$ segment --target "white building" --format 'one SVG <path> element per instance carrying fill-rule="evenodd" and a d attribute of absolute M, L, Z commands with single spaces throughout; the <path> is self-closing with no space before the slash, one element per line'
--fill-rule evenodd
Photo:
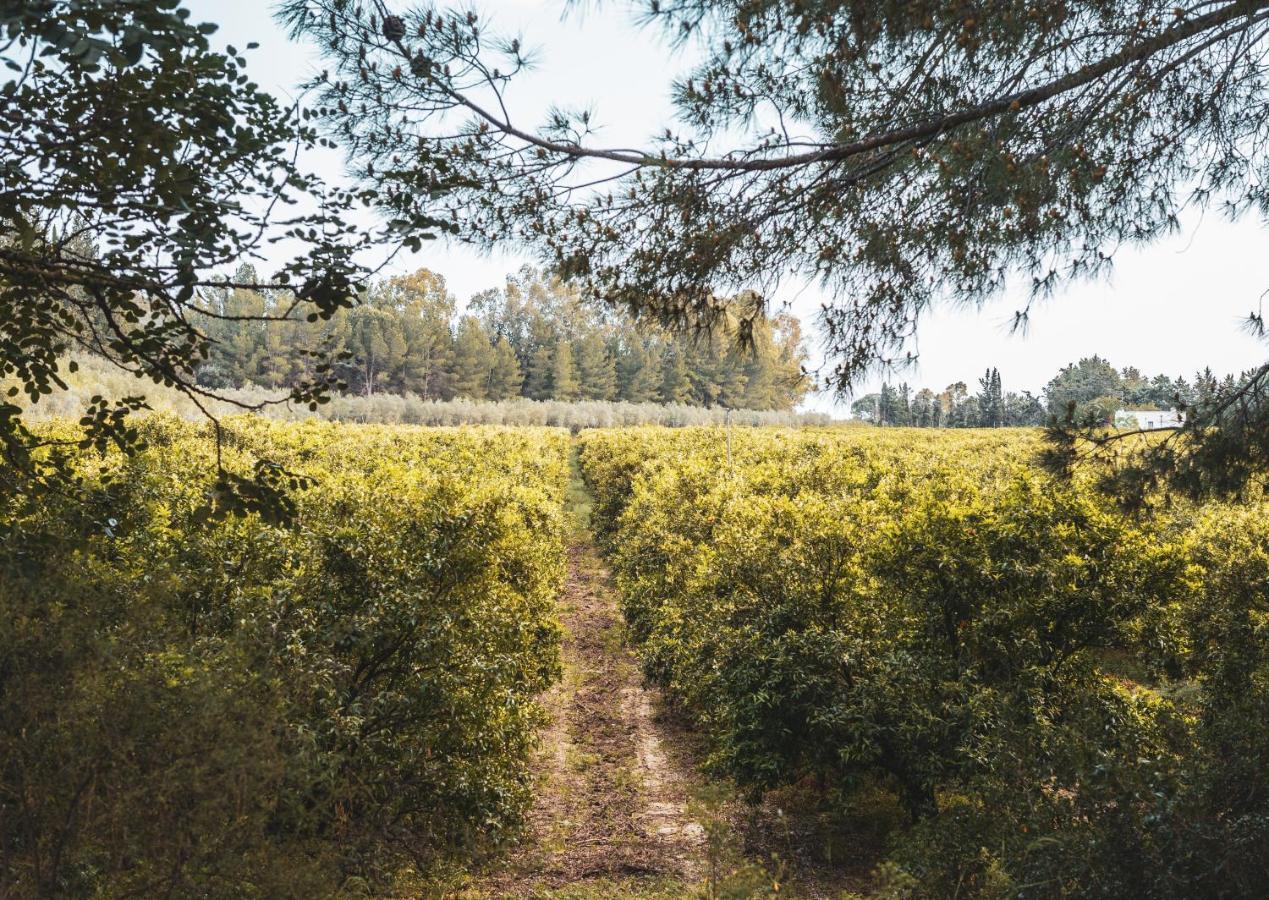
<path fill-rule="evenodd" d="M 1115 420 L 1116 427 L 1121 428 L 1150 430 L 1155 429 L 1180 427 L 1184 422 L 1184 414 L 1171 410 L 1135 410 L 1121 409 L 1116 413 Z"/>

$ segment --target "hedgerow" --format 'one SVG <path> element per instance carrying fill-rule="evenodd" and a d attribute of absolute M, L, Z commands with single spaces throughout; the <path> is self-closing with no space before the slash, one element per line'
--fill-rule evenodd
<path fill-rule="evenodd" d="M 831 419 L 827 414 L 786 410 L 736 410 L 671 403 L 588 400 L 534 400 L 525 398 L 491 401 L 456 398 L 448 400 L 428 399 L 413 395 L 379 392 L 369 395 L 351 393 L 336 395 L 313 411 L 303 404 L 276 404 L 277 392 L 258 386 L 216 389 L 218 399 L 200 398 L 199 404 L 181 392 L 158 385 L 146 385 L 146 403 L 155 410 L 198 422 L 204 420 L 204 409 L 225 416 L 264 404 L 260 414 L 282 421 L 332 421 L 353 424 L 448 426 L 474 425 L 581 428 L 606 428 L 653 424 L 674 427 L 730 424 L 739 427 L 826 425 Z M 81 360 L 74 374 L 61 369 L 67 388 L 48 395 L 23 413 L 29 419 L 80 418 L 98 396 L 127 396 L 135 391 L 136 379 L 105 362 L 89 357 Z M 0 378 L 0 391 L 18 384 L 14 379 Z"/>
<path fill-rule="evenodd" d="M 82 488 L 71 497 L 4 497 L 0 577 L 0 894 L 313 896 L 385 890 L 495 847 L 516 830 L 529 796 L 528 758 L 543 716 L 534 698 L 560 674 L 554 598 L 563 576 L 561 505 L 566 475 L 567 434 L 542 430 L 382 428 L 237 420 L 228 423 L 225 464 L 238 467 L 264 455 L 314 484 L 296 492 L 296 518 L 285 528 L 252 516 L 218 519 L 203 515 L 213 471 L 212 442 L 195 426 L 154 416 L 140 425 L 148 450 L 135 457 L 81 455 Z M 73 429 L 56 424 L 46 437 L 74 437 Z"/>
<path fill-rule="evenodd" d="M 632 633 L 650 674 L 708 737 L 711 766 L 759 796 L 770 788 L 811 783 L 846 806 L 855 787 L 882 783 L 909 814 L 881 874 L 890 893 L 907 896 L 1252 896 L 1269 870 L 1269 607 L 1269 507 L 1257 497 L 1238 507 L 1175 507 L 1153 518 L 1128 518 L 1086 484 L 1055 481 L 1032 465 L 1037 440 L 1031 433 L 934 435 L 902 430 L 869 435 L 831 430 L 734 434 L 730 452 L 719 430 L 635 430 L 583 434 L 582 461 Z"/>

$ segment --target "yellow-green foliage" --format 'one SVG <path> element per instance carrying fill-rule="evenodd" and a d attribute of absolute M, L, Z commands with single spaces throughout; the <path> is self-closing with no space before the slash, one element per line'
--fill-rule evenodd
<path fill-rule="evenodd" d="M 82 457 L 83 493 L 64 497 L 4 497 L 0 582 L 0 893 L 22 895 L 316 896 L 386 887 L 405 867 L 424 872 L 494 845 L 515 829 L 528 799 L 527 761 L 542 717 L 534 697 L 559 675 L 558 632 L 553 603 L 563 575 L 561 505 L 567 474 L 567 433 L 493 428 L 436 429 L 277 423 L 245 417 L 227 422 L 226 465 L 241 468 L 262 455 L 316 481 L 300 494 L 292 528 L 273 527 L 252 516 L 205 523 L 197 514 L 214 473 L 213 445 L 204 429 L 156 416 L 141 425 L 149 449 L 133 459 Z M 73 437 L 69 426 L 50 425 L 48 438 Z"/>
<path fill-rule="evenodd" d="M 1269 853 L 1269 581 L 1269 507 L 1259 501 L 1236 508 L 1175 508 L 1156 518 L 1128 518 L 1082 480 L 1057 482 L 1032 465 L 1040 437 L 1032 432 L 761 431 L 732 434 L 730 452 L 723 430 L 631 430 L 583 434 L 581 459 L 631 628 L 649 674 L 668 689 L 709 738 L 711 764 L 756 792 L 809 779 L 847 797 L 852 786 L 880 779 L 902 800 L 913 822 L 897 840 L 886 880 L 896 892 L 927 896 L 1246 895 L 1262 882 Z M 1149 685 L 1128 680 L 1122 670 L 1151 673 Z"/>

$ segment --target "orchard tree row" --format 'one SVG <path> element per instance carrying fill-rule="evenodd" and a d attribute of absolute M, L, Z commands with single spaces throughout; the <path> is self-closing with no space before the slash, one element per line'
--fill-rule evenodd
<path fill-rule="evenodd" d="M 0 628 L 5 689 L 0 702 L 0 896 L 344 896 L 353 885 L 362 895 L 416 895 L 413 879 L 497 845 L 517 829 L 532 797 L 531 752 L 544 717 L 536 697 L 561 673 L 555 599 L 565 572 L 561 508 L 567 473 L 567 434 L 558 430 L 474 428 L 457 431 L 273 422 L 246 416 L 226 419 L 225 466 L 240 468 L 267 456 L 291 482 L 289 528 L 260 516 L 207 516 L 216 468 L 208 429 L 156 415 L 137 423 L 145 451 L 72 454 L 78 493 L 12 494 L 0 502 L 7 540 L 0 541 L 5 616 Z M 70 422 L 40 426 L 39 438 L 51 444 L 80 434 Z"/>
<path fill-rule="evenodd" d="M 1269 831 L 1269 620 L 1269 506 L 1259 490 L 1238 503 L 1182 501 L 1127 517 L 1084 476 L 1056 480 L 1033 463 L 1043 440 L 1036 432 L 932 432 L 860 430 L 742 431 L 730 439 L 708 429 L 589 431 L 581 437 L 580 463 L 595 497 L 594 521 L 612 564 L 630 635 L 650 679 L 662 687 L 706 742 L 708 766 L 757 796 L 811 784 L 825 816 L 883 833 L 878 894 L 896 898 L 1037 897 L 1248 897 L 1262 895 Z"/>
<path fill-rule="evenodd" d="M 253 385 L 284 390 L 313 377 L 317 362 L 311 351 L 325 349 L 346 391 L 368 396 L 378 393 L 412 394 L 429 399 L 617 400 L 783 410 L 793 408 L 810 386 L 801 373 L 805 357 L 798 320 L 784 315 L 755 322 L 752 347 L 743 348 L 725 332 L 699 335 L 674 334 L 646 323 L 636 325 L 631 315 L 583 303 L 575 290 L 528 267 L 509 277 L 504 286 L 478 293 L 462 311 L 442 276 L 428 270 L 372 282 L 352 307 L 338 310 L 329 320 L 301 321 L 287 314 L 293 300 L 288 292 L 233 287 L 208 291 L 211 315 L 204 326 L 214 343 L 210 357 L 198 369 L 199 384 L 214 389 Z M 255 273 L 244 268 L 233 282 L 251 284 Z"/>

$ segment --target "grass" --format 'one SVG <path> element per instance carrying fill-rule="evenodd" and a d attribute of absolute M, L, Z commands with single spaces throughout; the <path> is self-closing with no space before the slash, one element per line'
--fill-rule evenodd
<path fill-rule="evenodd" d="M 557 900 L 600 900 L 604 898 L 641 898 L 645 900 L 656 900 L 660 898 L 683 898 L 691 895 L 694 889 L 679 879 L 658 877 L 641 877 L 625 879 L 598 879 L 567 886 L 539 895 Z"/>
<path fill-rule="evenodd" d="M 582 475 L 577 447 L 575 445 L 570 449 L 569 464 L 569 478 L 564 501 L 565 519 L 572 537 L 577 542 L 589 541 L 591 536 L 591 523 L 593 503 L 590 493 L 586 488 Z"/>

